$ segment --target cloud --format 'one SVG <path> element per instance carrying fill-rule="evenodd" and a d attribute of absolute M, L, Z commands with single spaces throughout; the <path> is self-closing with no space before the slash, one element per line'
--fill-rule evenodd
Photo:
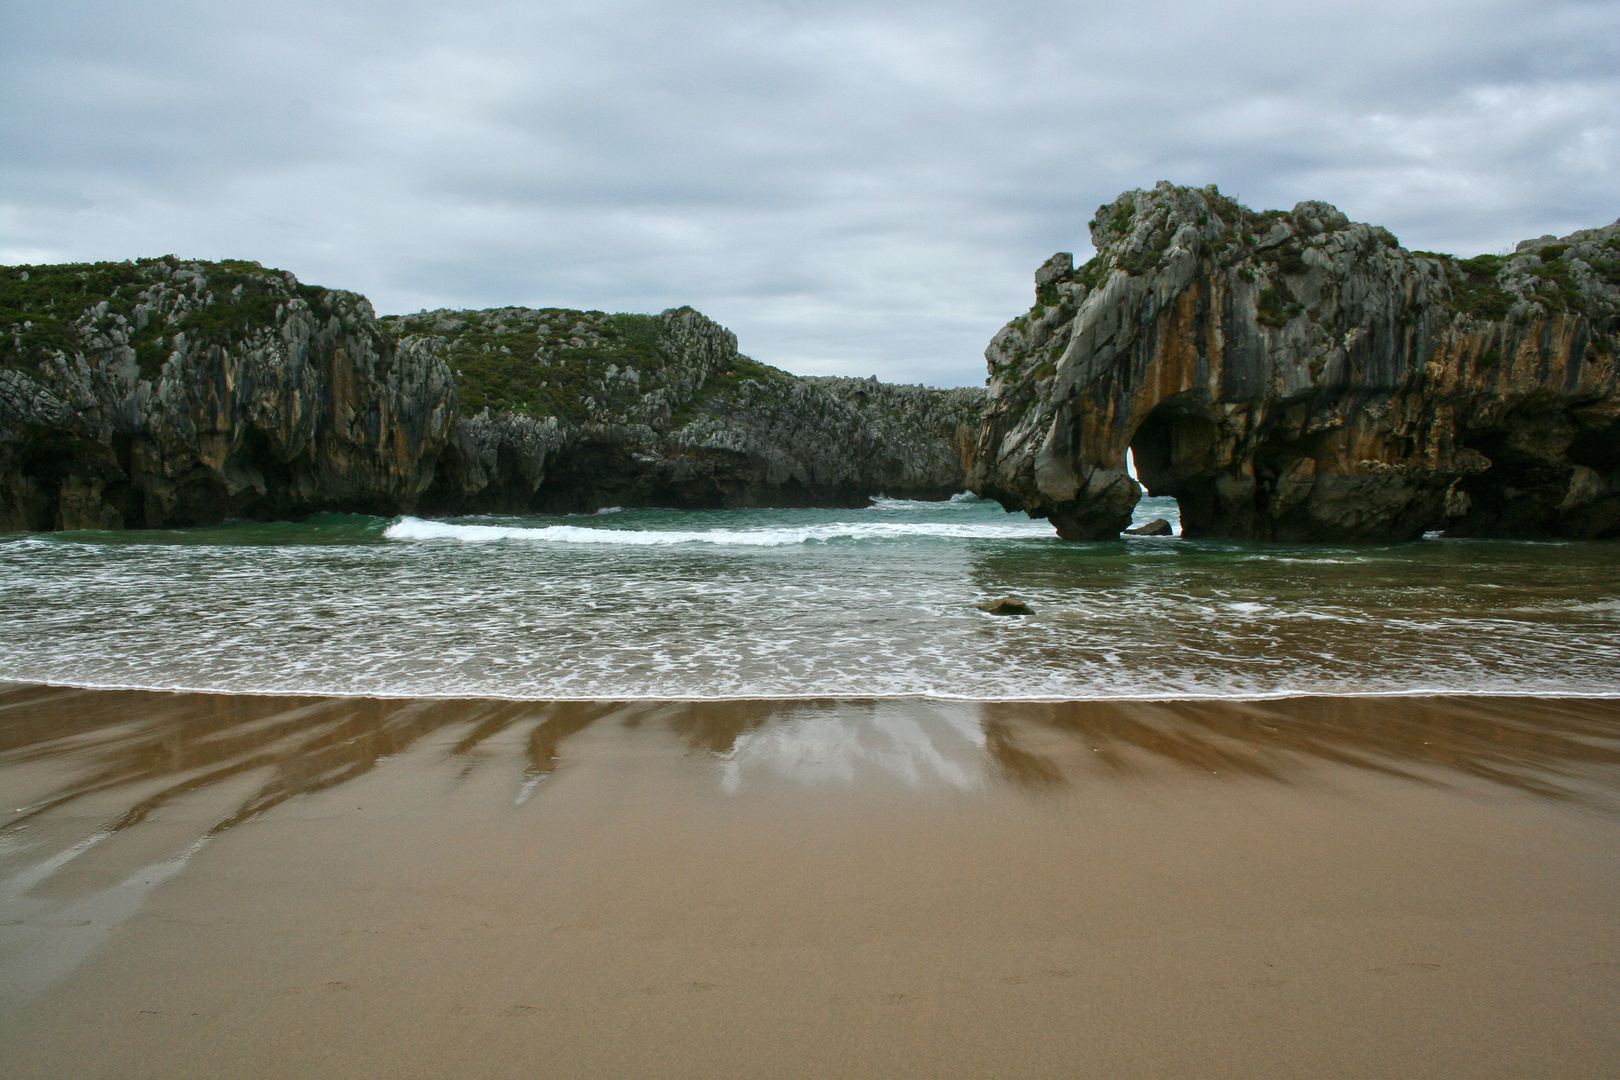
<path fill-rule="evenodd" d="M 688 302 L 737 330 L 745 351 L 792 371 L 864 374 L 943 385 L 981 382 L 983 343 L 1030 300 L 1032 269 L 1054 250 L 1089 251 L 1084 224 L 1099 203 L 1159 179 L 1219 185 L 1257 208 L 1322 197 L 1420 247 L 1472 254 L 1534 235 L 1605 223 L 1620 213 L 1620 4 L 1489 2 L 843 4 L 839 3 L 412 3 L 138 4 L 13 1 L 0 14 L 0 261 L 59 261 L 161 254 L 254 258 L 317 282 L 365 291 L 381 311 L 522 303 L 649 311 Z"/>

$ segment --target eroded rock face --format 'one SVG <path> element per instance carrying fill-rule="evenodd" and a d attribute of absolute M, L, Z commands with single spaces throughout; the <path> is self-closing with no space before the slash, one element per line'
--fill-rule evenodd
<path fill-rule="evenodd" d="M 421 509 L 429 513 L 525 512 L 586 512 L 608 506 L 728 507 L 864 505 L 872 495 L 939 499 L 964 489 L 982 411 L 982 389 L 940 390 L 854 379 L 798 377 L 740 355 L 733 333 L 687 307 L 654 316 L 508 307 L 484 311 L 436 311 L 382 320 L 402 342 L 446 356 L 454 372 L 466 416 L 458 423 Z"/>
<path fill-rule="evenodd" d="M 940 499 L 963 489 L 982 413 L 983 391 L 894 386 L 870 380 L 800 378 L 742 357 L 731 332 L 687 307 L 652 316 L 522 308 L 375 318 L 363 296 L 300 284 L 292 275 L 246 263 L 186 263 L 170 258 L 130 263 L 0 268 L 0 531 L 210 524 L 230 518 L 287 519 L 325 510 L 376 514 L 577 511 L 613 505 L 726 506 L 862 505 L 874 494 Z"/>
<path fill-rule="evenodd" d="M 1065 538 L 1112 537 L 1127 525 L 1142 488 L 1126 473 L 1128 449 L 1149 492 L 1178 498 L 1185 535 L 1287 540 L 1406 539 L 1436 528 L 1454 535 L 1521 537 L 1612 537 L 1620 535 L 1620 401 L 1615 357 L 1620 308 L 1620 224 L 1521 243 L 1514 255 L 1466 260 L 1406 251 L 1386 229 L 1352 222 L 1325 202 L 1257 214 L 1210 189 L 1159 185 L 1100 208 L 1091 230 L 1098 256 L 1078 269 L 1067 254 L 1056 255 L 1036 273 L 1036 305 L 997 334 L 986 352 L 992 380 L 970 487 L 1008 507 L 1050 518 Z"/>
<path fill-rule="evenodd" d="M 433 466 L 455 420 L 455 397 L 448 370 L 429 350 L 397 344 L 378 328 L 368 301 L 356 294 L 301 285 L 292 275 L 246 263 L 186 263 L 170 258 L 128 263 L 0 269 L 6 341 L 0 342 L 0 530 L 106 528 L 214 523 L 227 518 L 287 518 L 328 509 L 390 514 L 412 506 L 432 480 Z"/>

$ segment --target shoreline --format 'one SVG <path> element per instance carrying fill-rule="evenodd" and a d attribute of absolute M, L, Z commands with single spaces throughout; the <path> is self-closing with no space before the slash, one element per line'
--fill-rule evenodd
<path fill-rule="evenodd" d="M 9 1074 L 21 1078 L 453 1076 L 978 1077 L 990 1075 L 1607 1076 L 1620 1061 L 1620 704 L 1608 698 L 1306 698 L 1251 701 L 972 703 L 917 700 L 543 701 L 380 699 L 80 689 L 0 686 L 0 1034 Z"/>
<path fill-rule="evenodd" d="M 752 702 L 908 702 L 952 704 L 1079 704 L 1096 705 L 1119 704 L 1232 703 L 1321 700 L 1412 699 L 1499 699 L 1503 700 L 1592 701 L 1620 700 L 1620 690 L 1602 692 L 1492 689 L 1434 689 L 1343 691 L 1282 690 L 1269 693 L 1132 695 L 995 697 L 918 693 L 845 693 L 682 695 L 562 695 L 526 696 L 479 693 L 430 694 L 290 689 L 286 690 L 111 684 L 0 677 L 0 694 L 29 688 L 151 694 L 206 695 L 258 698 L 311 698 L 349 700 L 535 704 L 564 703 L 641 704 L 679 703 L 684 704 Z"/>
<path fill-rule="evenodd" d="M 0 831 L 92 796 L 110 805 L 115 829 L 143 819 L 151 810 L 247 771 L 264 773 L 211 828 L 227 830 L 278 804 L 368 775 L 399 755 L 454 736 L 449 756 L 472 768 L 495 746 L 508 745 L 523 763 L 514 791 L 527 793 L 568 763 L 571 745 L 596 729 L 636 729 L 644 741 L 716 769 L 752 759 L 763 768 L 820 784 L 834 774 L 858 788 L 887 769 L 909 770 L 912 784 L 1057 790 L 1185 774 L 1244 775 L 1286 784 L 1317 776 L 1367 772 L 1485 792 L 1508 790 L 1620 810 L 1620 698 L 1586 696 L 1476 695 L 1316 695 L 1231 699 L 976 700 L 893 697 L 550 699 L 448 698 L 228 693 L 0 684 L 0 804 Z M 33 771 L 53 779 L 22 782 Z"/>

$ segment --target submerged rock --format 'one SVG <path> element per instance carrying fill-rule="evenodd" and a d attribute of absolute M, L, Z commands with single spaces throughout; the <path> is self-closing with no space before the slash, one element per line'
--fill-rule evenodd
<path fill-rule="evenodd" d="M 1620 224 L 1521 243 L 1512 255 L 1463 259 L 1406 250 L 1383 228 L 1355 223 L 1320 201 L 1257 214 L 1216 191 L 1161 184 L 1151 191 L 1131 191 L 1099 210 L 1090 230 L 1098 255 L 1079 269 L 1062 253 L 1036 271 L 1036 306 L 998 332 L 986 352 L 992 379 L 970 487 L 979 494 L 1053 521 L 1062 537 L 1082 539 L 1116 535 L 1126 527 L 1143 489 L 1125 469 L 1128 449 L 1149 492 L 1178 499 L 1184 535 L 1291 540 L 1408 539 L 1437 528 L 1451 535 L 1601 537 L 1620 536 L 1620 394 L 1616 353 L 1620 308 Z"/>
<path fill-rule="evenodd" d="M 1156 518 L 1137 526 L 1127 528 L 1123 530 L 1124 535 L 1143 536 L 1173 536 L 1173 528 L 1166 519 Z"/>
<path fill-rule="evenodd" d="M 1034 614 L 1033 608 L 1014 597 L 1009 596 L 995 600 L 983 602 L 975 605 L 979 609 L 998 616 L 1021 616 Z"/>

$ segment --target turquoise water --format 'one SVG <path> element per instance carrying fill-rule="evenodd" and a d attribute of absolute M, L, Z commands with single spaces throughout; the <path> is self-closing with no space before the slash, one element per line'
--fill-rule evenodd
<path fill-rule="evenodd" d="M 342 516 L 175 531 L 0 536 L 0 678 L 88 685 L 291 693 L 586 698 L 916 695 L 983 699 L 1248 696 L 1299 693 L 1620 693 L 1620 548 L 1607 544 L 1425 540 L 1408 544 L 1308 547 L 1145 537 L 1086 544 L 1061 542 L 1046 523 L 963 496 L 942 504 L 881 500 L 862 510 L 614 511 L 592 516 L 460 519 L 448 522 Z M 1034 607 L 1031 617 L 993 617 L 974 605 L 1012 594 Z M 1175 517 L 1173 501 L 1145 500 L 1137 518 Z"/>

